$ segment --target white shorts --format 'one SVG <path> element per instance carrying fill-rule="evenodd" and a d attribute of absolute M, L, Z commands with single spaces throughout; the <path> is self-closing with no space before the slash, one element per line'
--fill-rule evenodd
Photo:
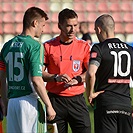
<path fill-rule="evenodd" d="M 46 126 L 46 122 L 43 123 L 44 128 L 38 127 L 38 114 L 40 115 L 40 113 L 38 113 L 38 101 L 35 97 L 31 95 L 28 95 L 26 96 L 15 98 L 9 99 L 8 107 L 7 118 L 7 133 L 39 133 L 38 130 L 44 130 L 40 132 L 43 133 L 45 133 L 47 131 Z M 46 114 L 45 112 L 44 114 Z M 46 119 L 46 116 L 45 117 Z"/>

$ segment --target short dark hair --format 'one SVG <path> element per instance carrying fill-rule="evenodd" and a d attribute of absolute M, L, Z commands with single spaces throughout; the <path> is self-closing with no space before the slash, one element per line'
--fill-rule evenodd
<path fill-rule="evenodd" d="M 95 24 L 95 25 L 99 26 L 104 30 L 108 31 L 110 28 L 110 30 L 114 30 L 115 26 L 115 22 L 112 16 L 108 14 L 104 14 L 100 16 L 96 19 Z"/>
<path fill-rule="evenodd" d="M 44 17 L 46 21 L 47 19 L 48 21 L 48 17 L 46 13 L 41 9 L 37 7 L 31 7 L 27 9 L 24 15 L 23 20 L 23 29 L 29 28 L 32 24 L 35 19 L 38 19 Z"/>
<path fill-rule="evenodd" d="M 89 26 L 89 22 L 87 21 L 84 21 L 80 22 L 80 25 L 86 25 L 88 27 Z"/>
<path fill-rule="evenodd" d="M 66 8 L 64 9 L 59 13 L 58 17 L 58 21 L 59 23 L 63 23 L 66 19 L 77 18 L 78 18 L 78 16 L 75 11 L 71 9 Z"/>

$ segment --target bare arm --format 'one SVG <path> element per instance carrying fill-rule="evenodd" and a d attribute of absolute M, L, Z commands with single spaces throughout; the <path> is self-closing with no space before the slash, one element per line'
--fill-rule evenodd
<path fill-rule="evenodd" d="M 72 78 L 69 82 L 66 83 L 64 87 L 66 87 L 66 88 L 70 86 L 77 85 L 78 83 L 85 82 L 85 79 L 88 66 L 88 63 L 86 63 L 84 64 L 85 68 L 86 69 L 84 69 L 82 74 L 78 75 L 77 76 Z"/>
<path fill-rule="evenodd" d="M 43 78 L 44 82 L 53 82 L 54 80 L 54 78 L 55 74 L 49 74 L 48 72 L 44 71 L 43 72 Z"/>
<path fill-rule="evenodd" d="M 47 72 L 46 73 L 46 68 L 44 65 L 43 70 L 43 80 L 46 82 L 55 82 L 55 74 L 51 74 Z M 56 79 L 56 82 L 65 82 L 66 83 L 70 81 L 72 79 L 66 74 L 61 74 L 63 75 L 58 75 Z"/>
<path fill-rule="evenodd" d="M 131 80 L 133 80 L 133 69 L 132 67 L 131 76 Z"/>
<path fill-rule="evenodd" d="M 92 64 L 90 64 L 89 68 L 86 74 L 86 93 L 89 103 L 92 104 L 92 100 L 98 96 L 99 94 L 104 92 L 105 91 L 94 92 L 94 87 L 96 78 L 96 74 L 98 67 L 96 65 Z"/>
<path fill-rule="evenodd" d="M 56 79 L 56 81 L 55 80 L 54 76 L 55 78 L 55 74 L 51 74 L 45 71 L 46 68 L 44 66 L 43 71 L 43 79 L 45 82 L 62 82 L 66 83 L 64 87 L 66 87 L 66 88 L 73 85 L 76 85 L 80 82 L 85 82 L 86 70 L 80 75 L 76 76 L 77 77 L 70 78 L 69 75 L 65 74 L 58 75 Z"/>
<path fill-rule="evenodd" d="M 86 71 L 79 76 L 82 78 L 82 82 L 85 82 L 86 72 L 88 71 Z"/>
<path fill-rule="evenodd" d="M 39 77 L 36 76 L 34 77 L 32 77 L 32 81 L 35 89 L 38 94 L 44 103 L 45 103 L 48 115 L 48 120 L 53 120 L 54 119 L 56 114 L 52 106 L 48 96 L 47 93 L 46 89 L 44 85 L 43 79 L 42 78 L 38 76 Z"/>
<path fill-rule="evenodd" d="M 64 87 L 68 88 L 68 87 L 79 84 L 79 83 L 84 82 L 85 82 L 85 80 L 86 72 L 82 73 L 82 74 L 72 78 L 69 82 L 66 83 Z"/>

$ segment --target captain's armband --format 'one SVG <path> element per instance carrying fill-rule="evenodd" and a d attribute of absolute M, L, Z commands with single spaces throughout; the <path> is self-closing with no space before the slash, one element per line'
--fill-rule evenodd
<path fill-rule="evenodd" d="M 98 67 L 100 66 L 100 63 L 99 62 L 95 60 L 91 60 L 90 63 L 90 64 L 95 65 Z"/>

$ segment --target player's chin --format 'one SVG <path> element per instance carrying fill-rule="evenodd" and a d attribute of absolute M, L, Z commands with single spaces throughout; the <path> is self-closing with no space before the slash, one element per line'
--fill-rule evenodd
<path fill-rule="evenodd" d="M 41 37 L 39 36 L 41 35 L 37 35 L 33 37 L 38 38 Z"/>
<path fill-rule="evenodd" d="M 38 33 L 34 36 L 37 38 L 39 38 L 40 37 L 42 33 Z"/>
<path fill-rule="evenodd" d="M 70 34 L 68 35 L 69 39 L 71 39 L 75 37 L 75 34 Z"/>

